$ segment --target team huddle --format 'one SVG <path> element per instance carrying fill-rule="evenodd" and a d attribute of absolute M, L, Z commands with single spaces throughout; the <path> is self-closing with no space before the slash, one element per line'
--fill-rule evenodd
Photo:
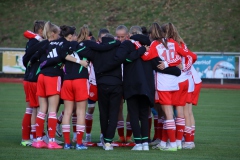
<path fill-rule="evenodd" d="M 201 87 L 201 80 L 193 66 L 198 56 L 190 51 L 178 33 L 176 27 L 171 23 L 162 24 L 152 23 L 148 31 L 145 27 L 133 26 L 129 29 L 123 25 L 117 26 L 114 37 L 106 28 L 100 29 L 96 40 L 86 24 L 82 26 L 78 34 L 75 27 L 64 25 L 60 27 L 48 21 L 35 21 L 33 31 L 24 31 L 24 36 L 29 39 L 26 45 L 26 52 L 23 58 L 23 63 L 26 68 L 23 85 L 26 97 L 26 110 L 22 122 L 22 146 L 31 146 L 35 148 L 62 149 L 71 149 L 84 150 L 91 146 L 102 146 L 104 150 L 112 150 L 116 146 L 133 146 L 132 150 L 141 150 L 148 151 L 150 146 L 154 149 L 159 149 L 163 151 L 176 151 L 180 149 L 195 149 L 194 139 L 195 131 L 195 122 L 192 110 L 192 105 L 197 105 Z M 92 143 L 91 132 L 96 101 L 98 101 L 100 125 L 100 143 Z M 123 108 L 125 102 L 127 106 L 126 124 L 124 123 Z M 152 117 L 154 117 L 154 137 L 151 138 Z M 64 104 L 64 109 L 57 118 L 60 104 Z M 54 137 L 64 137 L 64 146 Z M 119 141 L 113 141 L 117 129 L 119 137 Z M 47 133 L 44 132 L 45 117 L 47 121 Z M 70 140 L 71 122 L 74 137 Z M 123 131 L 126 125 L 126 136 Z M 84 140 L 84 132 L 86 132 Z"/>

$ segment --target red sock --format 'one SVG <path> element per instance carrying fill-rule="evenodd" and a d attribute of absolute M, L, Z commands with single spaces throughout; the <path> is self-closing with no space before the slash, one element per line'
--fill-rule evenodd
<path fill-rule="evenodd" d="M 175 122 L 172 118 L 172 120 L 166 120 L 165 122 L 166 124 L 167 134 L 170 141 L 171 142 L 176 142 L 176 127 Z"/>
<path fill-rule="evenodd" d="M 126 141 L 131 140 L 132 133 L 132 129 L 130 123 L 131 122 L 126 122 Z"/>
<path fill-rule="evenodd" d="M 185 126 L 184 134 L 185 140 L 185 142 L 191 142 L 192 138 L 191 140 L 191 127 Z"/>
<path fill-rule="evenodd" d="M 83 125 L 77 125 L 77 144 L 82 144 L 82 139 L 84 134 L 85 126 Z"/>
<path fill-rule="evenodd" d="M 161 141 L 166 142 L 167 142 L 168 138 L 167 130 L 165 120 L 164 122 L 162 132 L 162 136 Z"/>
<path fill-rule="evenodd" d="M 91 133 L 93 120 L 92 118 L 93 118 L 92 114 L 90 114 L 86 113 L 85 121 L 86 127 L 86 133 L 89 134 Z"/>
<path fill-rule="evenodd" d="M 42 137 L 43 135 L 44 127 L 45 117 L 47 115 L 41 112 L 38 112 L 36 120 L 36 137 Z"/>
<path fill-rule="evenodd" d="M 192 126 L 191 129 L 191 141 L 194 142 L 195 134 L 195 126 Z"/>
<path fill-rule="evenodd" d="M 118 121 L 117 124 L 117 128 L 119 137 L 121 141 L 125 141 L 124 134 L 124 121 Z"/>
<path fill-rule="evenodd" d="M 63 110 L 57 120 L 57 123 L 60 124 L 62 123 L 62 119 L 64 115 L 64 111 Z"/>
<path fill-rule="evenodd" d="M 70 125 L 62 125 L 62 130 L 64 138 L 64 140 L 65 144 L 70 144 Z"/>
<path fill-rule="evenodd" d="M 177 119 L 176 117 L 176 140 L 182 140 L 185 127 L 185 119 L 183 118 L 178 117 Z"/>
<path fill-rule="evenodd" d="M 49 138 L 55 138 L 56 131 L 57 121 L 56 113 L 55 112 L 51 112 L 49 113 L 48 122 L 48 128 Z"/>
<path fill-rule="evenodd" d="M 25 140 L 29 140 L 30 138 L 31 126 L 31 122 L 32 108 L 26 108 L 26 109 L 22 122 L 22 139 Z"/>
<path fill-rule="evenodd" d="M 36 125 L 31 125 L 31 132 L 34 140 L 35 138 L 36 140 Z"/>
<path fill-rule="evenodd" d="M 148 138 L 151 139 L 151 130 L 152 122 L 152 118 L 151 114 L 148 118 L 149 129 L 148 127 L 149 130 L 148 131 Z"/>
<path fill-rule="evenodd" d="M 75 114 L 72 115 L 72 120 L 73 132 L 76 132 L 76 127 L 77 119 L 77 115 Z"/>

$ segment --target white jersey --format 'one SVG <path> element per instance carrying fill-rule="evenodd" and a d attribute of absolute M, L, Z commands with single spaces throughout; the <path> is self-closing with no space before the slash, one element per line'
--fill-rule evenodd
<path fill-rule="evenodd" d="M 96 85 L 96 81 L 94 69 L 93 65 L 90 61 L 89 68 L 89 83 L 95 85 Z"/>
<path fill-rule="evenodd" d="M 193 76 L 192 76 L 191 68 L 190 71 L 188 71 L 188 74 L 189 74 L 188 81 L 189 83 L 188 82 L 189 86 L 188 86 L 188 93 L 190 93 L 194 91 L 195 88 L 195 84 L 194 84 Z M 192 67 L 191 67 L 192 68 Z"/>
<path fill-rule="evenodd" d="M 156 83 L 157 87 L 156 87 L 158 91 L 174 91 L 179 90 L 178 79 L 178 77 L 176 76 L 165 74 L 164 74 L 157 72 L 156 79 Z"/>
<path fill-rule="evenodd" d="M 192 76 L 195 84 L 198 84 L 202 82 L 202 81 L 198 73 L 195 69 L 193 65 L 191 68 L 191 70 Z"/>

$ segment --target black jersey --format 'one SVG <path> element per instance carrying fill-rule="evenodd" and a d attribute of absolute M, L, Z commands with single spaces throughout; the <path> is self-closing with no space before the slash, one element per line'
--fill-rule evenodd
<path fill-rule="evenodd" d="M 38 77 L 40 72 L 40 63 L 41 62 L 37 61 L 36 62 L 32 64 L 27 66 L 28 71 L 29 69 L 28 81 L 33 82 L 37 82 Z M 30 48 L 28 50 L 28 54 L 32 56 L 31 57 L 35 55 L 33 54 L 37 54 L 38 50 L 39 50 L 44 46 L 50 42 L 48 40 L 44 40 L 36 44 Z"/>
<path fill-rule="evenodd" d="M 60 38 L 60 39 L 52 41 L 48 43 L 39 50 L 31 59 L 31 63 L 34 63 L 38 61 L 36 60 L 39 60 L 41 69 L 40 74 L 42 74 L 46 76 L 52 76 L 50 77 L 57 76 L 62 76 L 63 72 L 63 66 L 66 57 L 69 53 L 70 42 L 68 41 L 64 38 Z"/>
<path fill-rule="evenodd" d="M 29 40 L 26 45 L 25 52 L 25 53 L 22 60 L 23 60 L 23 64 L 25 67 L 26 68 L 24 78 L 25 81 L 28 81 L 29 71 L 27 67 L 28 62 L 29 63 L 31 56 L 28 51 L 29 49 L 33 47 L 33 46 L 39 42 L 37 39 L 33 38 L 34 39 L 29 39 Z"/>

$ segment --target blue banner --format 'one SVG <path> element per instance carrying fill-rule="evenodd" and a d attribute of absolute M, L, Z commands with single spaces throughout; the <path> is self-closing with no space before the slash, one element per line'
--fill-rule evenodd
<path fill-rule="evenodd" d="M 198 58 L 194 65 L 195 68 L 201 78 L 235 78 L 235 57 L 233 56 L 207 56 L 203 55 L 205 56 L 198 56 Z"/>

